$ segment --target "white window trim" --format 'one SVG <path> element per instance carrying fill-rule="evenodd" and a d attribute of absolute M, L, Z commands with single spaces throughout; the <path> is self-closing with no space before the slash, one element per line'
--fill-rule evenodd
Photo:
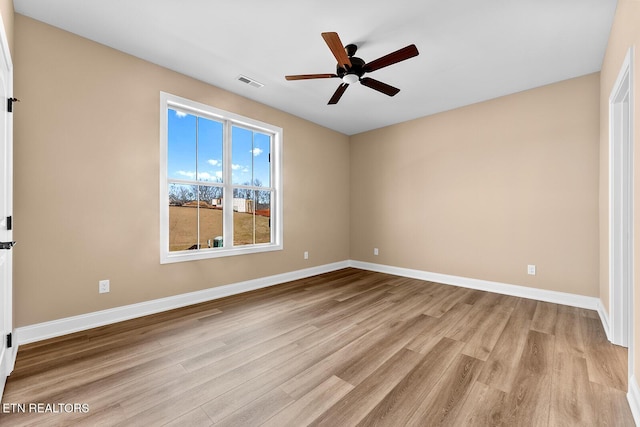
<path fill-rule="evenodd" d="M 279 250 L 283 249 L 282 157 L 282 128 L 219 109 L 197 102 L 164 92 L 160 92 L 160 226 L 160 263 L 162 264 L 249 254 Z M 169 190 L 167 173 L 168 159 L 168 108 L 176 108 L 193 112 L 195 114 L 219 120 L 226 121 L 225 132 L 229 131 L 230 123 L 248 127 L 259 131 L 263 131 L 273 135 L 273 142 L 271 155 L 273 196 L 271 217 L 272 243 L 189 251 L 169 252 L 169 233 L 168 229 L 169 219 Z M 233 212 L 232 197 L 225 197 L 223 211 Z M 224 221 L 225 236 L 232 236 L 232 223 Z M 231 184 L 230 168 L 224 167 L 224 182 Z M 231 164 L 226 157 L 231 155 L 230 150 L 224 150 L 225 164 Z"/>

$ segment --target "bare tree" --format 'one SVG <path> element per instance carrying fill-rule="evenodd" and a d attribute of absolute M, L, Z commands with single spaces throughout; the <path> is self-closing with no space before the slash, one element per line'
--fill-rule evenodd
<path fill-rule="evenodd" d="M 267 190 L 258 190 L 257 192 L 256 190 L 257 196 L 257 204 L 259 209 L 265 209 L 269 207 L 270 205 L 271 196 L 271 192 Z"/>
<path fill-rule="evenodd" d="M 188 202 L 196 199 L 196 194 L 190 186 L 188 186 L 177 184 L 170 184 L 169 193 L 169 200 L 170 204 L 180 206 Z"/>
<path fill-rule="evenodd" d="M 198 188 L 196 190 L 198 193 L 199 199 L 208 203 L 211 203 L 213 199 L 218 199 L 222 197 L 222 187 L 212 186 L 206 186 L 203 185 L 199 186 L 193 186 Z"/>

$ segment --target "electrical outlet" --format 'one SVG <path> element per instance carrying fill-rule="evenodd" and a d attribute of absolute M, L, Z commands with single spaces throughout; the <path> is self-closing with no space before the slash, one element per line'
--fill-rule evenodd
<path fill-rule="evenodd" d="M 110 292 L 110 281 L 108 280 L 100 280 L 99 283 L 99 293 L 106 293 Z"/>
<path fill-rule="evenodd" d="M 379 250 L 378 248 L 374 248 L 373 252 L 374 256 L 378 256 L 379 254 Z"/>
<path fill-rule="evenodd" d="M 308 251 L 305 251 L 303 255 L 305 260 L 309 259 L 309 255 Z"/>
<path fill-rule="evenodd" d="M 536 266 L 534 265 L 528 265 L 527 269 L 527 273 L 530 275 L 536 275 Z"/>

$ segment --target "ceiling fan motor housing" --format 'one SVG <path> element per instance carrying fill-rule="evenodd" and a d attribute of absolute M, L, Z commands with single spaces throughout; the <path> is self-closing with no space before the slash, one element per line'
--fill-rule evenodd
<path fill-rule="evenodd" d="M 351 67 L 344 68 L 339 63 L 336 68 L 336 74 L 341 78 L 348 74 L 352 74 L 357 75 L 359 79 L 364 75 L 365 71 L 364 70 L 365 61 L 360 58 L 354 57 L 350 57 Z"/>

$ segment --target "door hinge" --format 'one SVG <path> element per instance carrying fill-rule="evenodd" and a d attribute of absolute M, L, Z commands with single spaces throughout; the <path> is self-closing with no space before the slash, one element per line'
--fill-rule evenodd
<path fill-rule="evenodd" d="M 12 97 L 13 98 L 8 98 L 7 111 L 9 112 L 13 112 L 13 104 L 16 102 L 20 102 L 20 100 L 16 98 Z"/>
<path fill-rule="evenodd" d="M 6 337 L 6 347 L 8 348 L 12 348 L 12 333 L 8 333 Z"/>
<path fill-rule="evenodd" d="M 14 247 L 16 243 L 15 241 L 12 241 L 8 242 L 0 242 L 0 249 L 5 250 L 9 250 L 13 248 L 13 245 Z"/>
<path fill-rule="evenodd" d="M 6 228 L 8 231 L 12 230 L 12 216 L 8 216 L 6 220 Z"/>

